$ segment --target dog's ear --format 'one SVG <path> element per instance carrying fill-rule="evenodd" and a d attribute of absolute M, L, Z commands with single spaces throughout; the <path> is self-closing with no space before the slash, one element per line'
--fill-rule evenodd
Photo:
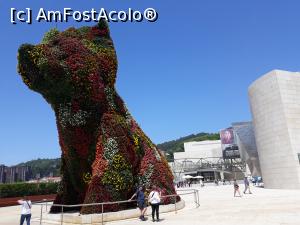
<path fill-rule="evenodd" d="M 108 22 L 104 19 L 100 19 L 98 23 L 98 27 L 100 30 L 100 31 L 103 35 L 104 36 L 108 37 L 109 39 L 110 37 L 110 32 Z"/>
<path fill-rule="evenodd" d="M 35 60 L 33 56 L 34 45 L 28 44 L 24 44 L 19 47 L 18 52 L 18 72 L 21 76 L 24 82 L 29 88 L 34 89 L 33 84 L 39 75 L 38 69 L 36 65 Z"/>

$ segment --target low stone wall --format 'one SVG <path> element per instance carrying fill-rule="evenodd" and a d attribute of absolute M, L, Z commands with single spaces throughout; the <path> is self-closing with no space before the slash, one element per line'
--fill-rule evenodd
<path fill-rule="evenodd" d="M 17 201 L 23 198 L 23 195 L 22 197 L 18 197 L 4 198 L 0 198 L 0 207 L 4 207 L 18 205 Z M 32 202 L 43 201 L 46 199 L 48 201 L 53 201 L 55 199 L 56 195 L 57 194 L 53 194 L 51 195 L 43 195 L 27 196 Z"/>
<path fill-rule="evenodd" d="M 63 224 L 101 224 L 102 220 L 102 214 L 100 214 L 80 215 L 79 213 L 64 213 L 63 216 Z M 103 216 L 103 222 L 105 222 L 121 220 L 133 218 L 137 218 L 141 215 L 139 209 L 129 209 L 131 210 L 126 210 L 115 212 L 104 213 Z M 45 214 L 47 215 L 43 215 L 43 222 L 51 223 L 56 224 L 61 224 L 61 214 Z M 163 213 L 175 211 L 175 204 L 170 204 L 168 205 L 161 205 L 160 208 L 160 213 Z M 177 203 L 176 204 L 176 209 L 179 210 L 185 207 L 185 202 L 182 200 Z M 151 212 L 151 207 L 148 207 L 147 210 L 146 214 L 150 214 Z"/>

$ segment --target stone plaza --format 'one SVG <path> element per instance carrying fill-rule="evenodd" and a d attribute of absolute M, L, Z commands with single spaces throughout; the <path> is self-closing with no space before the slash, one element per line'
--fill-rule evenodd
<path fill-rule="evenodd" d="M 196 208 L 192 194 L 181 196 L 187 205 L 180 211 L 161 214 L 161 219 L 160 224 L 171 225 L 180 225 L 184 224 L 193 225 L 230 225 L 234 224 L 245 225 L 300 225 L 300 190 L 290 190 L 268 189 L 250 186 L 253 194 L 246 194 L 241 197 L 233 197 L 233 189 L 232 185 L 216 186 L 212 185 L 201 188 L 195 185 L 191 188 L 199 189 L 200 207 Z M 20 207 L 18 206 L 0 208 L 0 225 L 14 225 L 19 223 L 19 219 Z M 147 209 L 148 220 L 144 222 L 136 218 L 131 219 L 104 223 L 108 225 L 128 225 L 153 224 L 150 216 L 151 210 Z M 40 207 L 36 204 L 33 208 L 33 213 L 32 224 L 35 225 L 39 224 Z M 50 223 L 43 222 L 44 225 L 50 225 Z M 243 190 L 243 186 L 241 183 L 241 194 Z"/>

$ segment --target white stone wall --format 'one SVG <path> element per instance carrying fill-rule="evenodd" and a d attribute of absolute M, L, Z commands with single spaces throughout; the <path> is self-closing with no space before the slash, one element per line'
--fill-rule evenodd
<path fill-rule="evenodd" d="M 256 141 L 264 183 L 266 188 L 275 188 L 296 189 L 300 188 L 300 166 L 297 153 L 300 153 L 300 73 L 276 70 L 268 73 L 257 80 L 249 87 L 249 96 L 255 134 Z"/>
<path fill-rule="evenodd" d="M 215 140 L 217 141 L 208 141 L 192 142 L 188 142 L 184 143 L 184 152 L 180 152 L 174 153 L 174 159 L 178 160 L 181 159 L 190 158 L 192 162 L 193 161 L 196 162 L 201 158 L 210 158 L 211 162 L 215 160 L 211 157 L 222 157 L 221 141 L 219 140 Z M 219 159 L 215 159 L 216 162 Z M 196 159 L 191 159 L 191 158 L 195 158 Z"/>

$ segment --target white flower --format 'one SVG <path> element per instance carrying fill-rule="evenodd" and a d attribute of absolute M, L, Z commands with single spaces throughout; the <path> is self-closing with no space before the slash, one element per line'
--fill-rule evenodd
<path fill-rule="evenodd" d="M 104 89 L 106 96 L 106 98 L 108 102 L 112 109 L 116 109 L 115 101 L 114 100 L 114 96 L 115 94 L 113 89 L 109 87 L 107 87 Z"/>
<path fill-rule="evenodd" d="M 72 112 L 71 103 L 66 103 L 68 104 L 61 104 L 59 108 L 58 115 L 61 126 L 65 128 L 67 125 L 76 126 L 81 126 L 86 124 L 86 120 L 90 115 L 90 113 L 82 110 L 78 110 L 76 113 Z"/>
<path fill-rule="evenodd" d="M 118 145 L 117 141 L 113 138 L 108 138 L 107 142 L 105 143 L 104 144 L 104 158 L 107 160 L 112 161 L 112 160 L 114 156 L 118 151 Z"/>

